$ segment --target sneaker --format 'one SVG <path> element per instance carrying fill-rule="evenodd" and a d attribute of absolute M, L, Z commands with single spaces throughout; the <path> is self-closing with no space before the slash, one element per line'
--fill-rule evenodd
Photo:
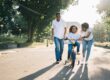
<path fill-rule="evenodd" d="M 56 61 L 56 64 L 59 64 L 59 61 Z"/>
<path fill-rule="evenodd" d="M 59 61 L 62 61 L 62 59 L 61 57 Z"/>

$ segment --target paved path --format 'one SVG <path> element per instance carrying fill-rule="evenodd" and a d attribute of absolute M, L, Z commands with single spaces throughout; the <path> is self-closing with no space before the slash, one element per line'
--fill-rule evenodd
<path fill-rule="evenodd" d="M 76 65 L 74 69 L 75 70 L 70 70 L 70 69 L 67 64 L 65 67 L 64 62 L 66 60 L 67 54 L 67 48 L 65 45 L 65 50 L 63 56 L 63 60 L 60 64 L 56 65 L 53 63 L 55 62 L 54 55 L 54 47 L 52 46 L 47 47 L 43 46 L 42 47 L 40 46 L 41 47 L 32 48 L 28 48 L 12 49 L 10 50 L 0 51 L 1 55 L 0 56 L 0 80 L 110 80 L 110 50 L 108 49 L 101 48 L 97 47 L 94 47 L 93 50 L 92 54 L 90 58 L 89 64 L 84 66 L 84 67 L 81 65 Z"/>

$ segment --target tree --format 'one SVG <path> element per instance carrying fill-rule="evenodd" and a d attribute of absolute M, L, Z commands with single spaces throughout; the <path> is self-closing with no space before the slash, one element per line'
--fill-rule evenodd
<path fill-rule="evenodd" d="M 110 36 L 108 35 L 110 35 L 109 30 L 110 32 L 110 3 L 109 5 L 110 1 L 110 0 L 101 0 L 97 7 L 98 8 L 98 12 L 101 14 L 103 14 L 102 19 L 102 23 L 101 21 L 100 27 L 101 25 L 104 32 L 105 30 L 105 34 L 108 39 L 107 41 L 110 40 Z"/>
<path fill-rule="evenodd" d="M 12 30 L 12 33 L 15 35 L 19 34 L 19 30 L 22 29 L 22 33 L 24 33 L 28 34 L 28 41 L 32 41 L 33 37 L 33 35 L 36 31 L 37 35 L 39 35 L 43 32 L 45 32 L 46 28 L 46 26 L 47 28 L 49 24 L 50 26 L 50 22 L 54 19 L 55 13 L 61 11 L 59 10 L 64 9 L 73 1 L 75 0 L 0 0 L 0 25 L 4 24 L 4 31 Z M 1 28 L 0 28 L 1 30 L 3 29 Z"/>
<path fill-rule="evenodd" d="M 55 13 L 60 11 L 62 9 L 67 7 L 67 5 L 73 0 L 67 0 L 69 1 L 65 0 L 21 0 L 23 1 L 19 0 L 18 1 L 18 3 L 20 6 L 19 10 L 24 17 L 28 24 L 28 41 L 32 41 L 33 35 L 33 34 L 37 29 L 37 33 L 41 34 L 41 32 L 43 32 L 46 27 L 47 27 L 54 17 Z"/>

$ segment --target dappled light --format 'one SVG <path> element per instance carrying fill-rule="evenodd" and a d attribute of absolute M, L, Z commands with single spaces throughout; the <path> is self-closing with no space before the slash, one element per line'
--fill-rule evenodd
<path fill-rule="evenodd" d="M 110 80 L 110 0 L 0 0 L 0 80 Z"/>

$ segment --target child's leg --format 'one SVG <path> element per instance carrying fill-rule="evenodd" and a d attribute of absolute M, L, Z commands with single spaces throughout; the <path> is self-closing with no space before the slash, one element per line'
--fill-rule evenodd
<path fill-rule="evenodd" d="M 81 52 L 80 51 L 80 43 L 76 41 L 75 44 L 76 47 L 77 45 L 77 53 Z"/>
<path fill-rule="evenodd" d="M 72 64 L 71 65 L 73 69 L 74 67 L 76 58 L 76 54 L 73 50 L 72 52 L 71 55 L 72 60 Z"/>
<path fill-rule="evenodd" d="M 72 52 L 73 46 L 72 44 L 68 44 L 68 58 L 67 59 L 69 60 Z"/>

